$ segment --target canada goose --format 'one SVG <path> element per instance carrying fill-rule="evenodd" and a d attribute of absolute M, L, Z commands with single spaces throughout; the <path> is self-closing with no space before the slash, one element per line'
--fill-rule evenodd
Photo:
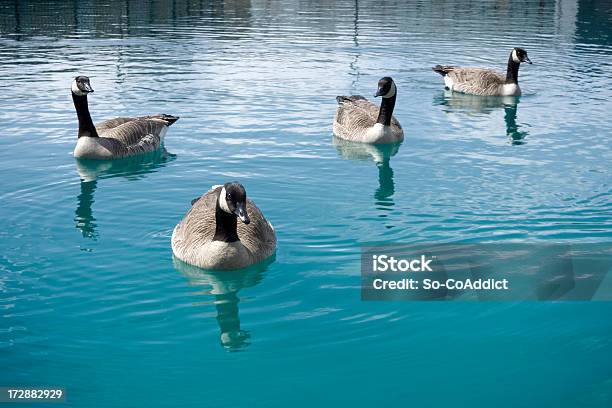
<path fill-rule="evenodd" d="M 356 142 L 376 144 L 402 142 L 404 135 L 400 123 L 392 115 L 396 100 L 397 88 L 391 77 L 384 77 L 378 81 L 378 89 L 374 97 L 382 96 L 380 108 L 360 95 L 346 96 L 337 96 L 336 99 L 339 105 L 334 119 L 333 130 L 334 135 L 342 139 Z"/>
<path fill-rule="evenodd" d="M 432 68 L 432 70 L 442 75 L 447 89 L 454 91 L 470 94 L 486 96 L 517 96 L 521 95 L 521 90 L 518 84 L 518 74 L 520 63 L 523 62 L 532 63 L 528 57 L 526 51 L 521 48 L 514 48 L 510 54 L 508 62 L 506 76 L 494 70 L 478 68 L 464 68 L 452 66 L 444 66 L 438 65 Z"/>
<path fill-rule="evenodd" d="M 214 186 L 202 196 L 192 200 L 192 207 L 173 231 L 171 242 L 174 255 L 184 262 L 206 269 L 216 269 L 220 270 L 239 269 L 264 260 L 274 253 L 276 246 L 276 236 L 273 228 L 252 200 L 247 199 L 245 188 L 235 181 L 221 186 Z M 241 223 L 236 222 L 240 217 Z"/>
<path fill-rule="evenodd" d="M 123 117 L 108 120 L 94 126 L 88 107 L 87 94 L 94 92 L 90 84 L 89 78 L 85 76 L 77 76 L 72 83 L 71 89 L 73 101 L 76 109 L 79 123 L 78 140 L 73 155 L 78 158 L 100 159 L 101 160 L 121 158 L 153 151 L 160 147 L 168 127 L 178 120 L 178 117 L 164 114 L 132 118 Z"/>

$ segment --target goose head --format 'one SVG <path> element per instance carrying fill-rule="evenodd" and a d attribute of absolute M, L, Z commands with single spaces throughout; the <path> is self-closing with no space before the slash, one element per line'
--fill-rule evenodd
<path fill-rule="evenodd" d="M 243 223 L 248 225 L 250 221 L 247 211 L 247 197 L 245 188 L 239 182 L 232 182 L 224 184 L 218 198 L 218 203 L 221 210 L 227 213 L 232 214 L 239 218 Z"/>
<path fill-rule="evenodd" d="M 93 88 L 91 87 L 89 78 L 85 76 L 77 76 L 73 81 L 71 86 L 71 90 L 73 94 L 79 96 L 83 96 L 94 92 Z"/>
<path fill-rule="evenodd" d="M 531 64 L 532 64 L 531 60 L 529 59 L 526 51 L 522 48 L 517 47 L 513 49 L 512 54 L 512 58 L 514 62 L 519 63 L 525 62 Z"/>
<path fill-rule="evenodd" d="M 382 77 L 378 82 L 378 89 L 375 95 L 375 97 L 381 96 L 383 98 L 390 98 L 396 95 L 396 85 L 391 77 Z"/>

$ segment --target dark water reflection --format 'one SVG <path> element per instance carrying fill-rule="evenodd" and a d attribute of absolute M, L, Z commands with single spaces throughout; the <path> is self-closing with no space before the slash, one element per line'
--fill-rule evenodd
<path fill-rule="evenodd" d="M 525 143 L 525 140 L 529 133 L 525 130 L 520 130 L 520 126 L 517 122 L 516 117 L 517 119 L 518 100 L 517 103 L 504 106 L 504 118 L 506 125 L 506 133 L 509 138 L 510 143 L 514 145 L 520 145 Z"/>
<path fill-rule="evenodd" d="M 473 120 L 473 114 L 488 115 L 498 110 L 503 109 L 506 135 L 510 144 L 515 145 L 521 145 L 526 143 L 526 138 L 529 134 L 528 131 L 520 129 L 528 126 L 517 123 L 517 113 L 521 97 L 485 97 L 465 94 L 449 91 L 445 91 L 434 97 L 434 104 L 442 106 L 447 114 L 460 115 L 461 119 L 466 122 Z M 489 120 L 495 121 L 491 116 Z"/>
<path fill-rule="evenodd" d="M 20 39 L 36 36 L 60 37 L 86 34 L 98 37 L 153 36 L 165 36 L 159 26 L 171 26 L 175 28 L 187 28 L 194 25 L 225 25 L 224 21 L 230 22 L 233 28 L 248 27 L 257 17 L 273 18 L 284 14 L 282 5 L 271 2 L 252 2 L 248 0 L 210 1 L 188 0 L 167 0 L 144 2 L 135 0 L 79 1 L 39 1 L 7 0 L 0 3 L 0 33 Z M 485 2 L 474 8 L 471 1 L 444 1 L 432 3 L 422 3 L 415 7 L 397 5 L 393 7 L 380 7 L 375 11 L 376 1 L 351 0 L 347 1 L 327 1 L 315 14 L 328 14 L 333 17 L 341 13 L 352 15 L 353 42 L 358 46 L 360 8 L 366 19 L 374 9 L 376 14 L 400 16 L 416 18 L 421 25 L 433 14 L 451 15 L 457 21 L 479 16 L 481 12 L 492 18 L 506 18 L 519 16 L 530 24 L 519 28 L 528 30 L 536 27 L 543 16 L 554 16 L 559 19 L 557 28 L 561 34 L 571 34 L 579 42 L 594 42 L 609 46 L 611 39 L 609 31 L 611 5 L 608 0 L 552 1 L 541 1 L 536 6 L 528 0 L 508 2 Z M 284 9 L 288 11 L 309 12 L 313 5 L 309 2 L 299 2 Z"/>
<path fill-rule="evenodd" d="M 273 262 L 273 258 L 247 268 L 236 271 L 207 271 L 185 263 L 173 257 L 174 267 L 189 279 L 189 285 L 203 290 L 199 295 L 215 296 L 213 301 L 216 311 L 216 319 L 219 327 L 221 345 L 229 351 L 238 351 L 250 345 L 250 340 L 251 335 L 249 331 L 242 329 L 239 311 L 240 298 L 239 293 L 242 289 L 253 287 L 260 283 L 268 266 Z"/>
<path fill-rule="evenodd" d="M 87 181 L 81 180 L 80 187 L 80 193 L 77 198 L 78 204 L 75 212 L 75 216 L 74 220 L 76 224 L 76 228 L 81 231 L 83 237 L 88 238 L 97 239 L 98 235 L 96 229 L 97 225 L 96 220 L 93 214 L 92 206 L 94 202 L 94 194 L 97 187 L 97 180 L 93 180 Z"/>
<path fill-rule="evenodd" d="M 612 11 L 612 2 L 605 0 L 596 0 L 592 1 L 586 0 L 578 1 L 576 21 L 576 41 L 579 43 L 585 43 L 605 45 L 612 45 L 612 34 L 610 30 Z M 570 5 L 573 2 L 565 2 Z M 608 54 L 612 53 L 608 50 Z"/>
<path fill-rule="evenodd" d="M 96 219 L 93 215 L 92 207 L 95 200 L 94 194 L 97 188 L 99 179 L 118 177 L 123 177 L 129 180 L 138 180 L 175 160 L 176 156 L 169 152 L 163 147 L 157 151 L 142 155 L 116 160 L 98 160 L 76 159 L 76 166 L 80 179 L 80 193 L 77 198 L 77 206 L 74 219 L 77 229 L 81 231 L 83 237 L 97 239 L 98 235 Z"/>
<path fill-rule="evenodd" d="M 384 212 L 392 210 L 394 205 L 393 198 L 395 191 L 394 173 L 390 164 L 391 158 L 397 154 L 401 143 L 374 145 L 352 142 L 335 137 L 333 137 L 333 143 L 338 153 L 342 158 L 350 160 L 367 161 L 373 161 L 376 165 L 378 169 L 378 187 L 374 195 L 376 202 L 376 206 L 384 211 L 380 216 L 385 218 L 386 214 Z"/>
<path fill-rule="evenodd" d="M 0 33 L 8 34 L 17 40 L 22 40 L 36 36 L 62 37 L 89 33 L 99 37 L 156 36 L 166 35 L 156 28 L 161 25 L 171 25 L 176 28 L 188 28 L 199 20 L 207 20 L 212 24 L 225 19 L 232 20 L 234 27 L 247 26 L 250 16 L 251 4 L 250 0 L 219 1 L 205 1 L 181 0 L 146 2 L 135 0 L 123 0 L 99 2 L 95 1 L 29 1 L 16 0 L 1 2 L 0 12 L 3 17 L 0 21 Z"/>

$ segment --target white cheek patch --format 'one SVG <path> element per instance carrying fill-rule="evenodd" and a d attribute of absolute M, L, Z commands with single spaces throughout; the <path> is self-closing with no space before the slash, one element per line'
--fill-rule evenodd
<path fill-rule="evenodd" d="M 79 89 L 77 83 L 75 79 L 72 83 L 71 88 L 72 93 L 73 93 L 78 96 L 83 96 L 85 93 Z"/>
<path fill-rule="evenodd" d="M 512 53 L 512 58 L 514 62 L 519 63 L 521 62 L 517 55 L 516 50 L 513 50 Z"/>
<path fill-rule="evenodd" d="M 389 92 L 387 94 L 383 95 L 383 98 L 389 98 L 394 96 L 396 92 L 396 87 L 394 83 L 392 83 Z"/>
<path fill-rule="evenodd" d="M 219 199 L 218 199 L 220 207 L 224 212 L 228 213 L 232 213 L 228 205 L 226 198 L 226 192 L 225 187 L 223 187 L 219 195 Z"/>

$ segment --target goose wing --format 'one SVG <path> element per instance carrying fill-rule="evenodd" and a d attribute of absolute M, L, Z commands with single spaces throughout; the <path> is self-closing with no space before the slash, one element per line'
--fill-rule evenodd
<path fill-rule="evenodd" d="M 170 126 L 180 118 L 178 116 L 163 114 L 146 116 L 133 118 L 125 117 L 115 118 L 100 123 L 96 126 L 99 136 L 116 140 L 127 146 L 133 145 L 139 143 L 141 139 L 149 135 L 162 138 L 162 133 L 165 128 Z"/>
<path fill-rule="evenodd" d="M 360 95 L 352 96 L 340 96 L 336 98 L 339 104 L 336 114 L 335 122 L 339 127 L 345 130 L 348 134 L 372 127 L 376 122 L 380 108 Z"/>
<path fill-rule="evenodd" d="M 176 243 L 184 248 L 192 248 L 204 245 L 212 240 L 215 234 L 216 225 L 215 214 L 217 198 L 220 188 L 218 189 L 212 189 L 200 197 L 191 200 L 192 206 L 175 230 Z"/>
<path fill-rule="evenodd" d="M 505 77 L 500 73 L 493 70 L 477 68 L 448 67 L 446 73 L 453 82 L 453 90 L 479 95 L 494 95 L 498 93 L 500 88 L 505 82 Z"/>
<path fill-rule="evenodd" d="M 125 123 L 138 119 L 139 118 L 125 117 L 120 117 L 118 118 L 111 119 L 98 123 L 95 127 L 99 135 L 107 131 Z"/>
<path fill-rule="evenodd" d="M 247 225 L 239 221 L 237 229 L 240 240 L 250 251 L 256 258 L 257 262 L 266 258 L 274 252 L 276 245 L 276 238 L 274 230 L 271 224 L 267 221 L 262 213 L 252 200 L 247 198 L 247 212 L 251 222 Z"/>
<path fill-rule="evenodd" d="M 138 144 L 145 138 L 155 138 L 159 139 L 162 132 L 167 126 L 166 122 L 160 119 L 149 117 L 142 117 L 123 122 L 98 134 L 102 137 L 114 139 L 120 142 L 125 146 L 129 146 Z"/>
<path fill-rule="evenodd" d="M 160 117 L 149 116 L 149 117 L 132 118 L 132 120 L 126 120 L 127 118 L 119 118 L 104 122 L 103 131 L 98 131 L 99 136 L 105 139 L 109 149 L 112 151 L 115 157 L 124 157 L 153 151 L 159 149 L 166 129 L 169 125 L 167 121 Z"/>

